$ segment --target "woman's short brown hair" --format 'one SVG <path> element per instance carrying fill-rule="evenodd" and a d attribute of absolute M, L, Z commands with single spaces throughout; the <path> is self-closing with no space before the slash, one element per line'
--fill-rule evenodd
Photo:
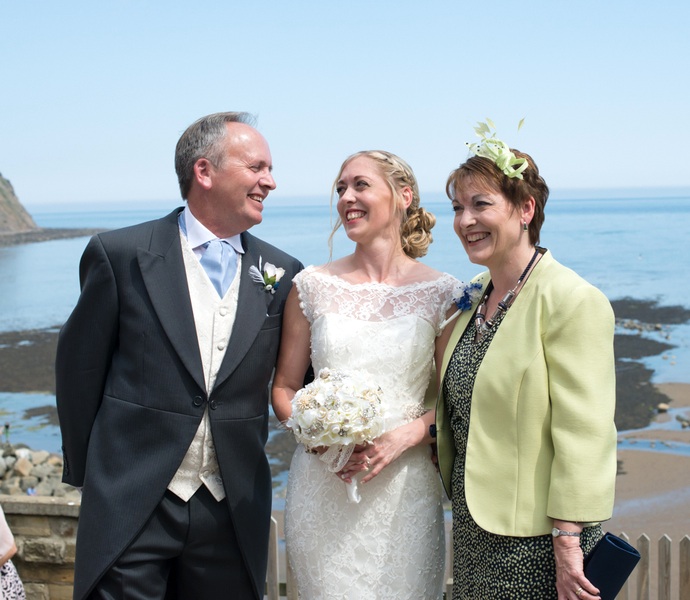
<path fill-rule="evenodd" d="M 522 173 L 523 179 L 509 177 L 502 172 L 494 162 L 487 158 L 473 155 L 456 169 L 451 172 L 446 184 L 446 194 L 452 201 L 455 197 L 456 192 L 469 182 L 491 191 L 501 193 L 515 208 L 519 208 L 532 196 L 535 201 L 534 216 L 528 227 L 531 245 L 538 245 L 540 238 L 540 231 L 545 218 L 544 210 L 549 194 L 548 186 L 539 173 L 538 167 L 532 158 L 527 154 L 511 148 L 517 158 L 525 158 L 528 162 L 528 166 Z"/>

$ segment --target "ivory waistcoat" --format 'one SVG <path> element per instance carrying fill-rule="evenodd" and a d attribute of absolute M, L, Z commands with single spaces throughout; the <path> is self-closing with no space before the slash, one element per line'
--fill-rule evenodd
<path fill-rule="evenodd" d="M 242 258 L 239 254 L 236 276 L 222 299 L 218 295 L 185 236 L 180 233 L 183 256 L 194 319 L 208 396 L 213 389 L 218 371 L 224 357 L 228 342 L 236 316 Z M 207 406 L 194 438 L 178 470 L 167 488 L 185 501 L 189 500 L 201 485 L 205 485 L 218 502 L 226 496 L 224 490 L 211 433 L 210 422 Z"/>

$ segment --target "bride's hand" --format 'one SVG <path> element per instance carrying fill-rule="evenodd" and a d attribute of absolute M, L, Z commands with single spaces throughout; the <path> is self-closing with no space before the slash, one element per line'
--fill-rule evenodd
<path fill-rule="evenodd" d="M 342 479 L 349 483 L 353 475 L 362 471 L 367 471 L 366 475 L 361 479 L 361 483 L 366 483 L 375 477 L 388 465 L 397 459 L 411 445 L 407 430 L 404 426 L 385 433 L 369 445 L 356 447 L 350 459 L 341 472 Z"/>
<path fill-rule="evenodd" d="M 371 460 L 366 453 L 365 450 L 373 445 L 369 443 L 358 445 L 356 445 L 352 454 L 345 465 L 342 470 L 337 473 L 340 478 L 347 483 L 351 483 L 353 476 L 360 472 L 368 470 L 371 464 Z"/>

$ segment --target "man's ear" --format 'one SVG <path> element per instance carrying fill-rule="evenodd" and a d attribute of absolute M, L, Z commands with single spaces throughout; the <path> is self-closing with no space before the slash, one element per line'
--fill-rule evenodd
<path fill-rule="evenodd" d="M 194 170 L 194 177 L 197 182 L 205 191 L 212 187 L 212 178 L 213 164 L 206 158 L 202 157 L 196 161 L 193 168 Z"/>

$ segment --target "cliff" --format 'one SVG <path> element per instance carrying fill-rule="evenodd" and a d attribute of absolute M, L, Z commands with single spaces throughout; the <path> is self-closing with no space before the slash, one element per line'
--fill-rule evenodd
<path fill-rule="evenodd" d="M 33 231 L 39 229 L 30 215 L 21 204 L 15 194 L 11 183 L 0 174 L 0 234 L 17 233 Z"/>
<path fill-rule="evenodd" d="M 0 247 L 29 243 L 33 243 L 58 239 L 90 236 L 102 230 L 91 228 L 44 228 L 38 227 L 31 216 L 17 199 L 11 183 L 0 174 Z"/>

